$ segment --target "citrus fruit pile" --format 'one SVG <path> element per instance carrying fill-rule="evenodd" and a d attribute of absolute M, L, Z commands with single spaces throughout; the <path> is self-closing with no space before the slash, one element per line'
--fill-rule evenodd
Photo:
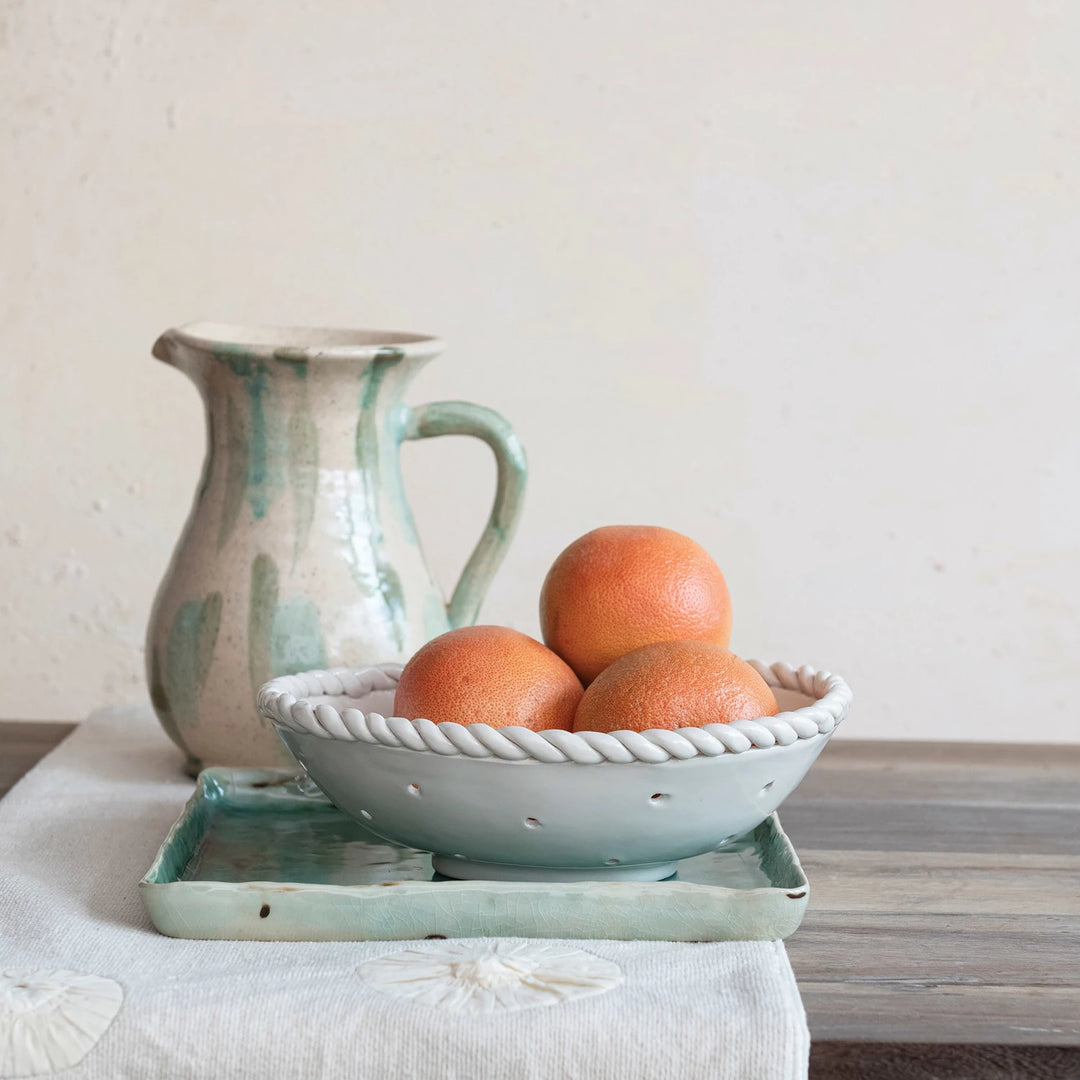
<path fill-rule="evenodd" d="M 436 722 L 582 731 L 673 729 L 775 715 L 779 708 L 769 687 L 755 669 L 727 649 L 731 630 L 731 605 L 725 578 L 704 548 L 677 532 L 653 526 L 607 526 L 585 534 L 564 550 L 551 566 L 541 590 L 539 615 L 545 645 L 522 633 L 502 626 L 472 626 L 449 631 L 424 645 L 405 666 L 395 696 L 395 714 L 412 719 L 425 718 Z"/>

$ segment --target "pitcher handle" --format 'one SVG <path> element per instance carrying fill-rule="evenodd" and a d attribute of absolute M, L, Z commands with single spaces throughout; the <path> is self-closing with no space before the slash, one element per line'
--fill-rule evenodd
<path fill-rule="evenodd" d="M 517 525 L 522 507 L 527 471 L 525 452 L 517 436 L 507 421 L 493 410 L 472 403 L 460 401 L 440 401 L 411 408 L 404 436 L 408 440 L 450 435 L 469 435 L 482 439 L 494 451 L 497 467 L 497 484 L 493 506 L 484 530 L 456 584 L 447 608 L 448 620 L 451 628 L 470 625 L 474 622 L 487 589 L 506 552 Z"/>

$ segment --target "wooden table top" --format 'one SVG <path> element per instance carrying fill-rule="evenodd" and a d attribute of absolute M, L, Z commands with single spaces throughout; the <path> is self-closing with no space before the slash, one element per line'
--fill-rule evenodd
<path fill-rule="evenodd" d="M 813 1041 L 811 1076 L 841 1080 L 879 1076 L 902 1078 L 1080 1078 L 1080 747 L 850 741 L 841 736 L 833 741 L 780 813 L 812 883 L 810 906 L 803 925 L 786 945 L 804 999 Z M 0 796 L 74 725 L 0 722 Z"/>

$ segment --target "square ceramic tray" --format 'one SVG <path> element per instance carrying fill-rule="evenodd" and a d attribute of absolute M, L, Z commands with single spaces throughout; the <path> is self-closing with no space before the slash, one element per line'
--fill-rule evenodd
<path fill-rule="evenodd" d="M 343 814 L 318 793 L 306 794 L 288 771 L 209 769 L 200 774 L 195 792 L 165 840 L 139 889 L 154 926 L 168 936 L 204 939 L 291 940 L 388 940 L 490 936 L 704 941 L 782 939 L 797 929 L 807 906 L 808 884 L 796 855 L 775 814 L 745 837 L 713 852 L 680 862 L 676 876 L 657 882 L 592 882 L 554 883 L 459 881 L 434 876 L 429 854 L 388 843 Z"/>

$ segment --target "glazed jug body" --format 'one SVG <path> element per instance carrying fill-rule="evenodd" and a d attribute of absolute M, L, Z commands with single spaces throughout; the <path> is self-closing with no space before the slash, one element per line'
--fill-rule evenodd
<path fill-rule="evenodd" d="M 418 335 L 354 331 L 248 328 L 198 323 L 161 335 L 154 354 L 187 374 L 203 394 L 207 425 L 207 453 L 192 509 L 154 603 L 147 637 L 147 669 L 153 705 L 166 731 L 188 756 L 190 771 L 204 765 L 264 766 L 291 762 L 281 742 L 254 710 L 255 693 L 270 677 L 315 668 L 407 660 L 420 644 L 450 627 L 474 622 L 484 592 L 509 543 L 520 507 L 525 471 L 523 451 L 508 425 L 495 413 L 471 403 L 443 402 L 411 409 L 404 401 L 405 390 L 421 368 L 442 351 L 441 341 Z M 471 434 L 487 440 L 497 455 L 499 485 L 491 517 L 448 605 L 426 566 L 405 493 L 399 458 L 403 440 L 444 434 Z"/>

